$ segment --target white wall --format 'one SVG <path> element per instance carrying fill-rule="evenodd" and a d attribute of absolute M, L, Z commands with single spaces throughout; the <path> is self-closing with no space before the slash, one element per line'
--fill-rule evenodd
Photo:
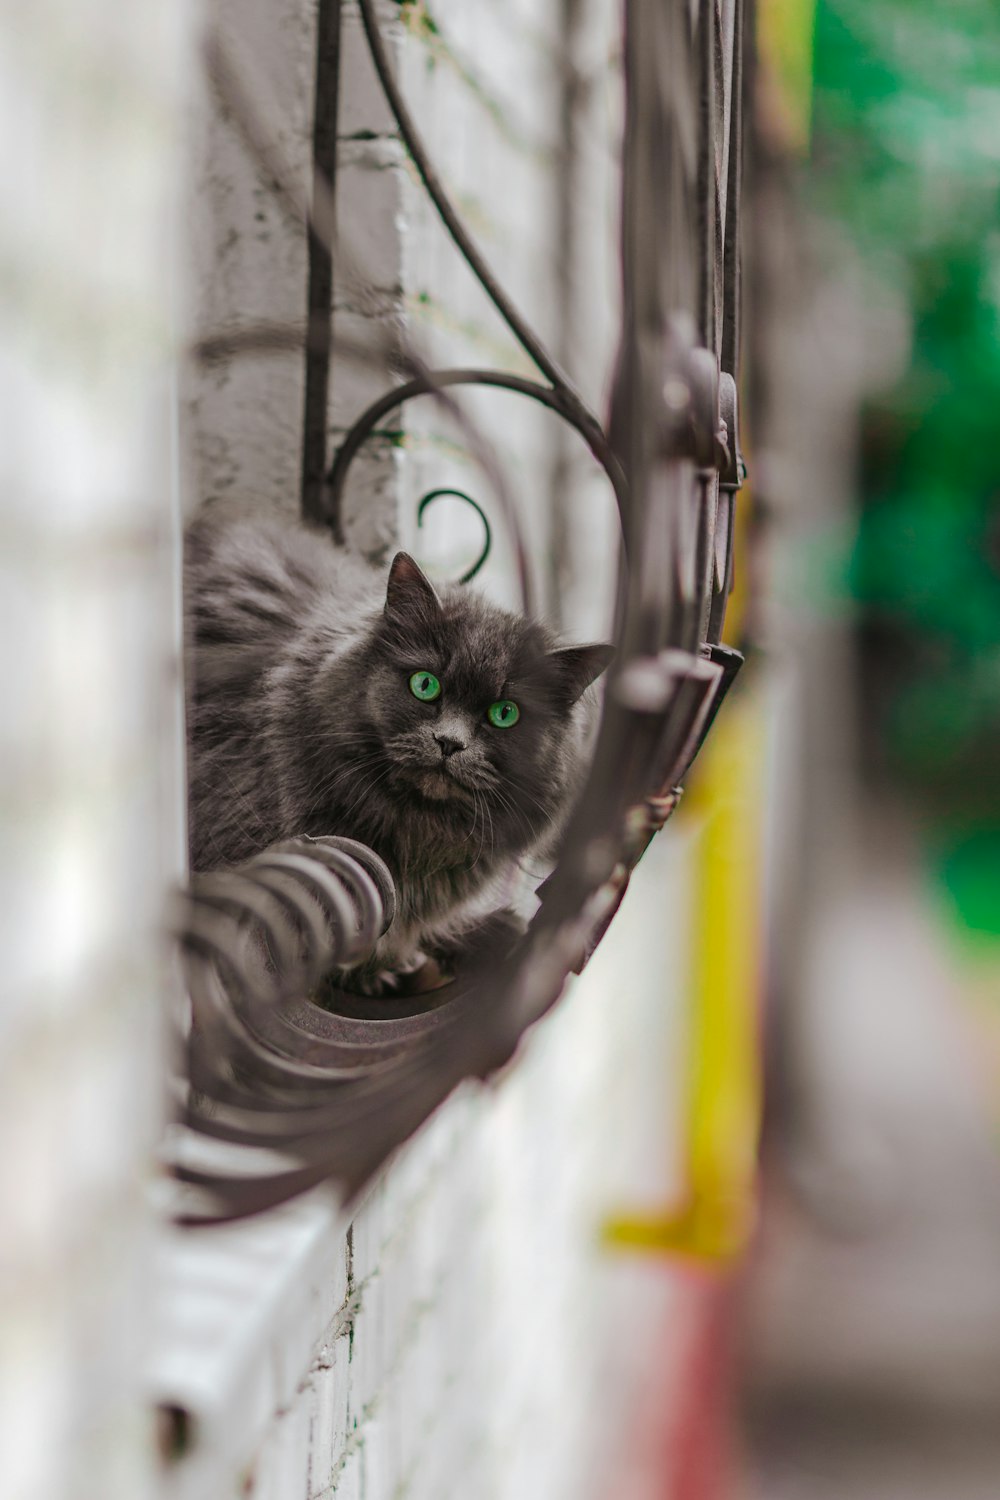
<path fill-rule="evenodd" d="M 172 642 L 171 443 L 172 238 L 188 17 L 186 6 L 82 0 L 43 0 L 6 9 L 0 40 L 4 215 L 0 232 L 5 285 L 0 305 L 0 655 L 3 677 L 0 873 L 3 968 L 0 1056 L 0 1489 L 6 1500 L 46 1500 L 55 1494 L 97 1500 L 140 1500 L 156 1490 L 153 1422 L 138 1379 L 148 1272 L 149 1210 L 143 1196 L 163 1098 L 160 1023 L 166 986 L 159 940 L 163 890 L 178 868 L 176 665 Z"/>
<path fill-rule="evenodd" d="M 620 1487 L 623 1460 L 633 1459 L 646 1386 L 665 1391 L 684 1338 L 671 1346 L 669 1314 L 675 1305 L 682 1329 L 681 1280 L 665 1261 L 647 1263 L 602 1245 L 601 1224 L 611 1213 L 659 1213 L 683 1196 L 675 1102 L 682 1096 L 693 829 L 653 845 L 606 943 L 555 1012 L 527 1039 L 517 1060 L 488 1090 L 470 1086 L 454 1096 L 398 1155 L 366 1197 L 349 1230 L 323 1192 L 245 1225 L 174 1237 L 165 1247 L 159 1283 L 160 1318 L 149 1327 L 155 1394 L 193 1413 L 188 1449 L 164 1474 L 170 1500 L 252 1495 L 258 1500 L 405 1496 L 486 1500 L 643 1499 L 656 1490 Z"/>
<path fill-rule="evenodd" d="M 612 1493 L 606 1471 L 642 1360 L 647 1308 L 635 1269 L 598 1248 L 602 1214 L 646 1202 L 662 1206 L 676 1177 L 677 1025 L 682 1003 L 689 860 L 684 835 L 669 832 L 644 862 L 618 922 L 592 966 L 498 1084 L 452 1098 L 374 1187 L 348 1233 L 323 1195 L 258 1225 L 172 1246 L 159 1394 L 186 1393 L 203 1416 L 191 1451 L 169 1474 L 171 1493 L 195 1499 L 251 1493 L 259 1500 L 367 1499 L 572 1500 Z M 579 70 L 578 155 L 567 162 L 562 134 L 563 7 L 554 0 L 437 0 L 429 7 L 380 5 L 408 100 L 451 193 L 505 285 L 599 409 L 607 387 L 616 319 L 617 5 L 583 0 L 568 50 Z M 338 190 L 341 234 L 374 285 L 375 299 L 337 283 L 335 329 L 356 339 L 400 315 L 432 364 L 481 364 L 534 373 L 455 251 L 409 166 L 371 72 L 355 8 L 346 4 Z M 614 528 L 611 491 L 577 438 L 546 413 L 511 395 L 473 395 L 468 405 L 507 465 L 551 617 L 585 639 L 607 630 Z M 197 165 L 190 195 L 193 304 L 198 333 L 266 318 L 301 320 L 306 300 L 305 238 L 276 204 L 232 131 L 203 101 L 194 136 Z M 185 395 L 189 504 L 224 495 L 295 512 L 302 415 L 302 356 L 251 357 L 188 378 Z M 433 402 L 422 400 L 388 423 L 400 435 L 376 440 L 353 469 L 344 518 L 348 544 L 381 561 L 401 542 L 442 576 L 454 576 L 479 548 L 478 523 L 453 510 L 416 533 L 413 506 L 425 489 L 455 483 L 491 505 L 490 493 Z M 312 8 L 302 0 L 214 0 L 214 10 L 273 97 L 283 142 L 306 172 L 312 105 Z M 335 359 L 330 396 L 331 444 L 386 382 L 376 373 Z M 517 603 L 509 548 L 497 524 L 497 550 L 481 582 L 499 601 Z M 559 186 L 570 171 L 578 186 L 568 221 Z"/>
<path fill-rule="evenodd" d="M 255 1500 L 406 1496 L 411 1500 L 587 1500 L 617 1495 L 615 1476 L 647 1371 L 667 1364 L 670 1351 L 649 1347 L 663 1326 L 652 1318 L 647 1266 L 601 1245 L 601 1222 L 613 1210 L 662 1207 L 678 1181 L 673 1102 L 678 1092 L 688 899 L 688 850 L 682 837 L 659 841 L 642 867 L 611 936 L 558 1009 L 528 1040 L 514 1066 L 489 1090 L 471 1089 L 452 1099 L 407 1147 L 372 1193 L 352 1227 L 344 1306 L 258 1450 L 252 1468 Z M 659 1266 L 660 1295 L 676 1288 L 671 1272 Z"/>

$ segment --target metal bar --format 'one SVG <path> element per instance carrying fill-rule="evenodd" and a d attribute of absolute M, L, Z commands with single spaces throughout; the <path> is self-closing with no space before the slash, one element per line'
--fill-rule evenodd
<path fill-rule="evenodd" d="M 308 230 L 308 269 L 307 324 L 311 335 L 305 353 L 302 463 L 301 468 L 301 511 L 305 520 L 320 522 L 323 517 L 323 488 L 326 470 L 328 410 L 332 324 L 333 261 L 332 248 L 310 223 Z M 335 203 L 341 31 L 341 0 L 318 0 L 313 135 L 313 169 L 314 195 L 325 186 Z"/>
<path fill-rule="evenodd" d="M 744 0 L 734 0 L 734 45 L 731 75 L 731 101 L 729 113 L 728 158 L 723 270 L 723 314 L 721 360 L 722 368 L 740 382 L 741 259 L 740 218 L 743 178 L 743 138 L 745 125 L 744 70 L 746 11 Z M 738 433 L 730 433 L 730 444 L 736 446 L 738 458 Z"/>
<path fill-rule="evenodd" d="M 563 390 L 586 412 L 586 405 L 569 378 L 547 351 L 543 343 L 512 302 L 464 226 L 439 177 L 393 74 L 375 13 L 374 0 L 359 0 L 359 7 L 372 58 L 387 100 L 398 123 L 401 135 L 434 206 L 453 240 L 514 336 L 539 370 L 554 386 Z"/>
<path fill-rule="evenodd" d="M 599 423 L 561 389 L 553 389 L 524 377 L 501 371 L 472 367 L 447 370 L 431 370 L 391 389 L 371 404 L 357 419 L 337 451 L 329 478 L 330 503 L 335 507 L 340 503 L 349 467 L 363 443 L 386 415 L 410 399 L 454 386 L 475 384 L 503 389 L 527 396 L 554 411 L 575 427 L 608 475 L 620 504 L 624 502 L 626 487 L 622 469 Z"/>

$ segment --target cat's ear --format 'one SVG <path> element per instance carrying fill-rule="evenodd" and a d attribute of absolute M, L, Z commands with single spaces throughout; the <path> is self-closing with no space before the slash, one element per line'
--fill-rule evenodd
<path fill-rule="evenodd" d="M 572 706 L 582 694 L 601 674 L 610 664 L 616 654 L 613 646 L 605 643 L 564 648 L 550 653 L 549 661 L 556 669 L 562 698 L 567 707 Z"/>
<path fill-rule="evenodd" d="M 386 617 L 410 617 L 414 614 L 433 615 L 440 611 L 440 602 L 433 587 L 415 561 L 406 552 L 398 552 L 392 561 L 388 580 L 385 607 Z"/>

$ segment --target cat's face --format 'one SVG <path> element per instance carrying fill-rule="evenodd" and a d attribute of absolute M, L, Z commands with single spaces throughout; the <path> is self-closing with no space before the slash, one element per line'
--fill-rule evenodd
<path fill-rule="evenodd" d="M 545 825 L 561 799 L 566 762 L 565 745 L 573 704 L 610 661 L 610 647 L 590 646 L 555 649 L 543 628 L 496 608 L 471 593 L 452 589 L 441 600 L 409 556 L 399 553 L 391 569 L 384 613 L 375 630 L 364 693 L 367 715 L 378 736 L 389 767 L 388 781 L 441 811 L 466 809 L 490 817 L 499 843 L 525 843 Z"/>

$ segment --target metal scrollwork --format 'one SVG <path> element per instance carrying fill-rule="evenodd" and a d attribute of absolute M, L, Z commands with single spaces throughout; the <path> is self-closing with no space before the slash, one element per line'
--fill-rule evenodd
<path fill-rule="evenodd" d="M 467 584 L 475 578 L 489 558 L 492 547 L 492 531 L 487 514 L 479 502 L 462 490 L 452 487 L 438 487 L 426 493 L 418 503 L 416 514 L 418 527 L 422 525 L 424 515 L 428 507 L 439 498 L 454 497 L 471 507 L 481 519 L 484 529 L 484 538 L 481 550 L 475 562 L 459 578 L 459 584 Z"/>
<path fill-rule="evenodd" d="M 190 1198 L 179 1212 L 188 1223 L 216 1221 L 258 1211 L 329 1178 L 348 1200 L 463 1078 L 488 1075 L 510 1058 L 525 1030 L 545 1013 L 606 931 L 642 852 L 676 806 L 684 778 L 743 659 L 720 639 L 732 575 L 734 499 L 743 477 L 737 416 L 744 0 L 625 0 L 625 119 L 621 237 L 624 307 L 609 423 L 605 429 L 506 293 L 469 235 L 436 172 L 392 73 L 372 0 L 359 0 L 362 21 L 381 86 L 418 173 L 453 241 L 540 375 L 538 381 L 487 369 L 429 370 L 409 356 L 406 379 L 368 406 L 345 436 L 327 476 L 321 510 L 334 525 L 349 466 L 382 417 L 410 400 L 471 384 L 502 388 L 543 404 L 576 429 L 608 476 L 619 510 L 625 555 L 616 604 L 618 657 L 611 676 L 589 776 L 529 930 L 514 944 L 508 932 L 484 933 L 482 953 L 446 988 L 393 1002 L 345 997 L 323 1010 L 306 997 L 319 972 L 372 943 L 391 903 L 391 883 L 377 877 L 365 853 L 326 839 L 310 849 L 268 851 L 253 867 L 196 885 L 185 951 L 195 1019 L 183 1121 L 196 1137 L 219 1145 L 264 1147 L 278 1155 L 270 1167 L 173 1165 Z"/>

